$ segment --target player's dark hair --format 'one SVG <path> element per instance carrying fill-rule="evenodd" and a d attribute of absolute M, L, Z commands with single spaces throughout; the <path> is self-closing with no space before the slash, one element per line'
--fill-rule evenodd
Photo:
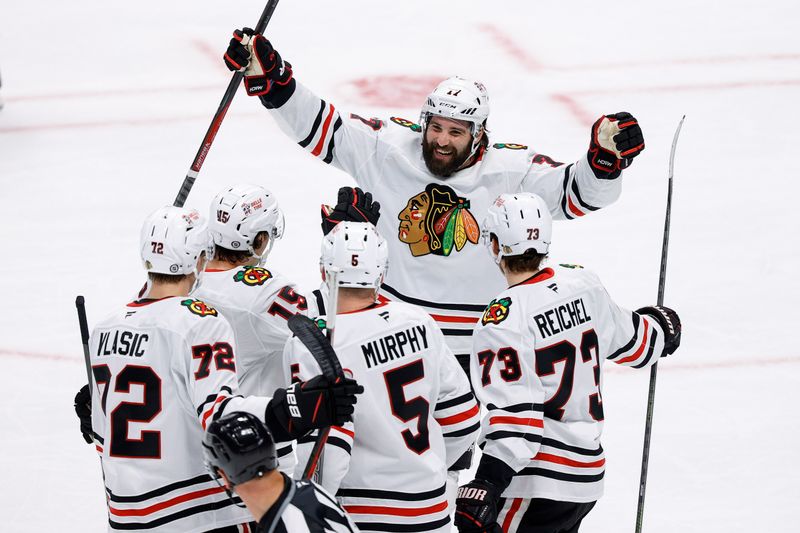
<path fill-rule="evenodd" d="M 215 246 L 215 250 L 214 259 L 233 264 L 239 264 L 247 261 L 254 256 L 248 250 L 233 250 L 216 245 Z M 268 234 L 264 231 L 257 234 L 254 240 L 253 249 L 257 248 L 261 246 Z"/>
<path fill-rule="evenodd" d="M 514 273 L 535 272 L 539 270 L 542 262 L 547 256 L 547 254 L 539 254 L 533 249 L 528 249 L 522 255 L 508 256 L 504 256 L 502 259 L 503 264 L 506 271 Z"/>
<path fill-rule="evenodd" d="M 160 273 L 148 272 L 148 277 L 150 281 L 154 283 L 165 284 L 177 284 L 187 279 L 189 275 L 177 275 Z"/>

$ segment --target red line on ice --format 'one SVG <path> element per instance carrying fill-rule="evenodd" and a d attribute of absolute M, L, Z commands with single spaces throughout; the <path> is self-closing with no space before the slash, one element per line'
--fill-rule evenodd
<path fill-rule="evenodd" d="M 112 89 L 99 91 L 95 90 L 79 91 L 59 93 L 45 94 L 6 95 L 4 98 L 6 102 L 40 101 L 45 100 L 54 100 L 96 98 L 115 97 L 145 94 L 170 93 L 178 94 L 179 92 L 192 91 L 205 91 L 219 89 L 219 85 L 210 85 L 191 86 L 120 89 Z"/>

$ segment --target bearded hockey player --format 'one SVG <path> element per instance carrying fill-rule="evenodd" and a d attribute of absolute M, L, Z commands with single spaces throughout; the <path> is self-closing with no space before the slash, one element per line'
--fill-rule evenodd
<path fill-rule="evenodd" d="M 258 523 L 255 533 L 290 533 L 299 532 L 340 533 L 358 531 L 346 513 L 332 496 L 311 481 L 294 481 L 277 470 L 278 460 L 274 439 L 268 429 L 257 417 L 245 412 L 237 412 L 225 416 L 211 423 L 204 437 L 203 448 L 207 468 L 228 490 L 236 492 Z"/>
<path fill-rule="evenodd" d="M 595 274 L 576 266 L 542 267 L 551 239 L 551 218 L 545 202 L 535 194 L 502 194 L 490 208 L 483 226 L 483 238 L 510 287 L 492 299 L 474 333 L 471 366 L 472 384 L 479 401 L 489 409 L 483 421 L 480 441 L 484 451 L 474 481 L 459 489 L 455 522 L 461 532 L 577 532 L 580 523 L 603 492 L 604 456 L 600 441 L 603 424 L 602 380 L 604 360 L 641 369 L 674 352 L 680 344 L 681 326 L 677 313 L 666 307 L 646 306 L 632 313 L 614 303 Z"/>
<path fill-rule="evenodd" d="M 157 532 L 235 531 L 227 528 L 248 523 L 251 517 L 231 501 L 204 470 L 201 443 L 205 427 L 228 411 L 248 411 L 264 421 L 277 442 L 294 440 L 314 429 L 349 421 L 357 395 L 362 389 L 351 379 L 331 385 L 320 375 L 307 382 L 275 390 L 271 397 L 241 397 L 236 372 L 237 361 L 233 330 L 216 308 L 188 294 L 198 284 L 207 259 L 213 254 L 213 244 L 204 220 L 197 211 L 169 206 L 158 210 L 146 219 L 142 229 L 140 251 L 151 285 L 147 299 L 131 302 L 98 324 L 90 339 L 91 364 L 95 385 L 91 399 L 92 435 L 101 458 L 108 503 L 109 531 L 141 529 Z"/>
<path fill-rule="evenodd" d="M 361 530 L 367 531 L 444 532 L 450 529 L 450 507 L 447 495 L 447 469 L 473 444 L 479 429 L 479 410 L 466 377 L 458 365 L 434 321 L 421 308 L 400 302 L 377 302 L 377 292 L 387 267 L 387 244 L 370 223 L 341 222 L 323 239 L 321 265 L 327 280 L 333 279 L 332 272 L 338 271 L 338 308 L 333 344 L 343 369 L 364 385 L 365 391 L 355 410 L 352 423 L 333 427 L 325 448 L 325 460 L 321 471 L 322 485 L 336 496 Z M 320 373 L 319 365 L 299 340 L 293 337 L 287 345 L 284 355 L 287 371 L 294 380 Z M 300 439 L 298 447 L 299 463 L 304 465 L 311 451 L 311 443 Z"/>
<path fill-rule="evenodd" d="M 566 166 L 521 144 L 491 143 L 488 136 L 489 98 L 481 82 L 450 77 L 437 86 L 423 102 L 419 123 L 395 116 L 387 120 L 365 118 L 340 111 L 331 103 L 319 98 L 294 78 L 292 68 L 264 37 L 246 29 L 235 33 L 223 60 L 231 70 L 244 70 L 247 93 L 258 97 L 286 134 L 317 158 L 348 173 L 365 190 L 369 190 L 382 205 L 383 214 L 377 228 L 388 240 L 391 268 L 380 290 L 385 297 L 423 306 L 437 322 L 454 352 L 467 367 L 473 327 L 490 299 L 505 287 L 502 277 L 478 244 L 481 231 L 478 224 L 495 198 L 502 192 L 531 191 L 544 198 L 551 214 L 557 219 L 573 219 L 613 203 L 621 193 L 621 173 L 645 147 L 640 126 L 628 112 L 600 117 L 591 128 L 588 154 Z"/>

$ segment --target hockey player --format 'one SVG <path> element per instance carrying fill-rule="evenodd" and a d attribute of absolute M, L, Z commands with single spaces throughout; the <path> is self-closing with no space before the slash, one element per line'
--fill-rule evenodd
<path fill-rule="evenodd" d="M 588 154 L 567 166 L 520 144 L 490 143 L 487 128 L 489 102 L 486 88 L 479 82 L 458 78 L 446 79 L 427 96 L 418 122 L 395 116 L 386 121 L 338 111 L 334 105 L 316 96 L 294 78 L 292 68 L 264 37 L 246 29 L 235 32 L 223 60 L 231 70 L 244 70 L 247 93 L 258 97 L 286 133 L 317 158 L 346 172 L 365 190 L 369 190 L 382 205 L 384 214 L 377 227 L 387 239 L 392 266 L 381 289 L 384 297 L 420 305 L 434 317 L 455 354 L 468 366 L 472 329 L 490 298 L 504 288 L 503 279 L 479 247 L 480 221 L 493 200 L 502 192 L 531 191 L 542 196 L 555 219 L 574 219 L 616 201 L 622 189 L 621 171 L 645 148 L 641 129 L 632 115 L 621 113 L 600 117 L 591 128 Z"/>
<path fill-rule="evenodd" d="M 233 330 L 216 308 L 190 295 L 214 249 L 204 221 L 197 211 L 169 206 L 156 211 L 143 223 L 140 252 L 151 283 L 148 299 L 131 302 L 98 324 L 90 339 L 91 366 L 96 387 L 92 395 L 91 411 L 94 442 L 101 457 L 108 502 L 109 531 L 144 529 L 156 532 L 195 532 L 215 530 L 247 523 L 250 516 L 232 502 L 204 471 L 201 444 L 204 427 L 228 411 L 247 411 L 265 421 L 276 441 L 291 441 L 315 428 L 344 423 L 352 415 L 355 395 L 362 390 L 352 379 L 331 385 L 320 375 L 307 382 L 275 390 L 272 398 L 240 395 L 236 371 L 237 358 Z"/>
<path fill-rule="evenodd" d="M 603 364 L 605 360 L 641 369 L 674 352 L 680 344 L 681 324 L 676 312 L 666 307 L 649 306 L 632 313 L 613 302 L 595 274 L 576 266 L 542 267 L 551 239 L 551 218 L 545 202 L 535 194 L 502 194 L 493 204 L 483 225 L 483 238 L 510 287 L 491 300 L 476 328 L 470 364 L 473 388 L 481 403 L 489 409 L 482 422 L 481 440 L 483 451 L 474 481 L 460 488 L 455 521 L 460 532 L 577 532 L 581 521 L 603 492 L 604 458 L 600 440 L 604 417 L 602 397 Z"/>
<path fill-rule="evenodd" d="M 245 412 L 237 412 L 225 416 L 211 423 L 204 437 L 203 448 L 206 464 L 214 477 L 239 496 L 258 523 L 255 533 L 289 533 L 298 532 L 341 533 L 358 531 L 347 514 L 332 496 L 311 481 L 295 481 L 276 470 L 278 463 L 275 442 L 267 427 L 257 417 Z"/>
<path fill-rule="evenodd" d="M 323 239 L 321 267 L 328 281 L 334 269 L 338 271 L 339 294 L 333 346 L 345 371 L 364 385 L 365 392 L 354 412 L 352 423 L 333 427 L 325 449 L 325 458 L 321 472 L 322 485 L 336 496 L 361 529 L 372 531 L 397 531 L 416 532 L 449 531 L 450 523 L 447 489 L 447 469 L 473 444 L 479 429 L 479 410 L 466 377 L 458 365 L 434 321 L 421 308 L 400 302 L 377 302 L 377 291 L 387 268 L 387 244 L 370 223 L 341 222 Z M 321 372 L 315 360 L 298 339 L 292 338 L 286 347 L 284 356 L 287 372 L 292 379 L 302 379 Z M 298 444 L 299 463 L 304 465 L 310 453 L 310 438 Z"/>

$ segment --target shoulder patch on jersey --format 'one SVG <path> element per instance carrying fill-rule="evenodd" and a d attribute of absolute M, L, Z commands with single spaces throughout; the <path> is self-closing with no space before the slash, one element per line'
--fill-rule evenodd
<path fill-rule="evenodd" d="M 391 117 L 390 120 L 394 123 L 399 125 L 410 129 L 415 132 L 421 132 L 422 130 L 421 126 L 415 123 L 405 119 L 398 117 Z"/>
<path fill-rule="evenodd" d="M 550 166 L 554 168 L 565 165 L 564 163 L 553 160 L 552 158 L 546 155 L 542 154 L 536 154 L 532 159 L 532 164 L 539 164 L 546 165 Z"/>
<path fill-rule="evenodd" d="M 201 317 L 210 316 L 218 316 L 218 311 L 213 307 L 198 299 L 187 299 L 180 302 L 182 306 L 185 306 L 192 313 Z"/>
<path fill-rule="evenodd" d="M 570 269 L 583 269 L 584 267 L 580 265 L 574 264 L 559 264 L 559 266 Z"/>
<path fill-rule="evenodd" d="M 327 328 L 326 320 L 321 318 L 318 318 L 314 320 L 314 321 L 317 327 L 324 332 Z"/>
<path fill-rule="evenodd" d="M 383 121 L 377 118 L 373 117 L 369 119 L 366 119 L 354 113 L 350 113 L 350 119 L 357 120 L 363 123 L 375 131 L 379 131 L 383 127 L 384 123 Z"/>
<path fill-rule="evenodd" d="M 506 319 L 509 314 L 512 301 L 510 297 L 505 297 L 498 299 L 493 299 L 489 304 L 484 312 L 481 321 L 484 326 L 488 324 L 498 324 Z"/>
<path fill-rule="evenodd" d="M 245 266 L 244 268 L 236 273 L 233 278 L 235 282 L 241 282 L 248 286 L 259 286 L 264 284 L 268 280 L 272 278 L 272 274 L 268 270 L 261 267 L 249 266 Z"/>
<path fill-rule="evenodd" d="M 510 143 L 496 143 L 491 146 L 496 149 L 522 150 L 527 150 L 528 146 L 520 144 Z"/>

